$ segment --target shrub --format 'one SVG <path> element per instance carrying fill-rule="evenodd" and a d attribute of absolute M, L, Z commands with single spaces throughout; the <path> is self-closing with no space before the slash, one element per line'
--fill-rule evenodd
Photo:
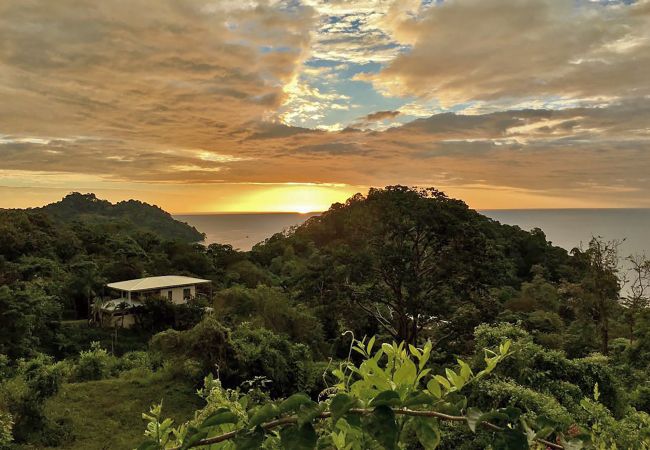
<path fill-rule="evenodd" d="M 7 411 L 3 411 L 0 405 L 0 449 L 7 448 L 13 440 L 12 430 L 14 424 L 12 415 Z"/>
<path fill-rule="evenodd" d="M 146 369 L 153 369 L 155 365 L 154 361 L 150 353 L 145 351 L 135 351 L 124 354 L 117 362 L 117 369 L 120 371 L 124 371 L 143 368 Z"/>
<path fill-rule="evenodd" d="M 513 381 L 497 380 L 481 381 L 475 390 L 479 393 L 476 397 L 478 405 L 488 408 L 493 408 L 511 406 L 516 407 L 526 412 L 524 416 L 534 421 L 537 417 L 542 415 L 547 417 L 564 429 L 568 428 L 574 421 L 568 410 L 563 406 L 551 395 L 538 392 L 530 388 L 518 384 Z"/>
<path fill-rule="evenodd" d="M 2 428 L 6 431 L 8 413 L 13 421 L 13 436 L 16 442 L 41 441 L 47 433 L 49 426 L 43 410 L 45 400 L 57 393 L 64 377 L 61 363 L 54 363 L 51 357 L 40 354 L 27 361 L 19 361 L 15 376 L 3 382 L 0 386 L 0 411 L 4 415 Z"/>
<path fill-rule="evenodd" d="M 310 384 L 308 369 L 311 359 L 310 351 L 305 345 L 292 343 L 286 336 L 276 334 L 269 330 L 262 328 L 253 328 L 245 324 L 237 329 L 232 336 L 232 342 L 234 353 L 235 371 L 237 380 L 243 381 L 258 376 L 268 377 L 273 382 L 270 388 L 272 395 L 285 395 L 298 391 L 309 391 L 314 386 Z"/>
<path fill-rule="evenodd" d="M 635 409 L 646 412 L 646 413 L 650 413 L 650 384 L 645 384 L 647 385 L 637 387 L 631 396 L 631 402 Z"/>
<path fill-rule="evenodd" d="M 89 350 L 81 352 L 74 374 L 76 380 L 80 381 L 99 380 L 108 377 L 116 367 L 117 359 L 109 354 L 106 350 L 102 348 L 98 342 L 92 342 Z"/>
<path fill-rule="evenodd" d="M 305 305 L 293 303 L 281 289 L 260 285 L 253 289 L 238 286 L 223 290 L 218 293 L 215 300 L 215 305 L 221 316 L 225 317 L 230 325 L 235 326 L 243 322 L 249 322 L 258 327 L 262 327 L 277 333 L 283 333 L 289 336 L 292 340 L 309 345 L 312 350 L 319 351 L 324 341 L 322 324 Z"/>

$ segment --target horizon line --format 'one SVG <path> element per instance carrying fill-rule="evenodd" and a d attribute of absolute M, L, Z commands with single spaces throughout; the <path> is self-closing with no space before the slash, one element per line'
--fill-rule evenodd
<path fill-rule="evenodd" d="M 618 210 L 650 210 L 650 207 L 564 207 L 534 208 L 469 208 L 479 212 L 484 211 L 574 211 L 578 210 L 587 211 Z M 299 212 L 295 211 L 206 211 L 184 212 L 173 212 L 169 211 L 170 214 L 179 216 L 192 215 L 237 215 L 270 214 L 315 215 L 328 211 L 324 210 L 322 211 Z"/>

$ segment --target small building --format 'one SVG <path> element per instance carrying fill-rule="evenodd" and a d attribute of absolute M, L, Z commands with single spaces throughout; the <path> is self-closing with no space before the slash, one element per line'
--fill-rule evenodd
<path fill-rule="evenodd" d="M 176 304 L 182 304 L 196 297 L 198 291 L 197 287 L 204 286 L 208 287 L 207 297 L 212 298 L 211 280 L 202 279 L 183 276 L 169 275 L 165 276 L 149 277 L 122 281 L 106 284 L 107 287 L 119 293 L 119 297 L 98 304 L 99 309 L 93 313 L 93 319 L 105 326 L 119 326 L 127 329 L 136 323 L 137 308 L 142 306 L 144 299 L 152 297 L 159 298 L 165 298 Z"/>
<path fill-rule="evenodd" d="M 120 293 L 120 298 L 132 301 L 142 300 L 148 297 L 164 297 L 177 304 L 184 303 L 196 296 L 197 290 L 197 286 L 211 284 L 210 280 L 182 276 L 170 275 L 165 276 L 149 277 L 116 282 L 107 284 L 108 288 L 116 290 Z"/>

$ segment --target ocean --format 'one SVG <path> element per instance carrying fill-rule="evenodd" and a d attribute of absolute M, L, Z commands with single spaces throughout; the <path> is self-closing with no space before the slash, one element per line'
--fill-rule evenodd
<path fill-rule="evenodd" d="M 536 227 L 542 229 L 551 242 L 568 250 L 581 245 L 586 246 L 592 236 L 600 236 L 607 240 L 618 239 L 625 239 L 620 249 L 621 256 L 646 253 L 650 257 L 650 209 L 544 209 L 542 210 L 485 210 L 480 212 L 502 223 L 517 225 L 524 229 L 529 230 Z M 189 223 L 206 234 L 206 243 L 228 243 L 241 250 L 250 250 L 254 244 L 260 242 L 276 233 L 302 223 L 314 214 L 280 213 L 220 214 L 174 215 L 176 219 Z"/>

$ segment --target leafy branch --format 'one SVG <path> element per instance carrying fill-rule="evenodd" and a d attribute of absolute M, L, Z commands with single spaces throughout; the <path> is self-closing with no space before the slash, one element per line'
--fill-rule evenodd
<path fill-rule="evenodd" d="M 234 414 L 232 407 L 222 406 L 208 416 L 198 425 L 174 429 L 168 419 L 161 421 L 159 408 L 153 407 L 150 414 L 142 416 L 150 421 L 146 434 L 149 438 L 137 450 L 183 450 L 205 446 L 240 450 L 259 448 L 313 449 L 322 446 L 339 450 L 358 450 L 370 447 L 379 447 L 389 450 L 398 449 L 406 433 L 414 431 L 421 445 L 427 450 L 437 448 L 441 439 L 440 422 L 464 422 L 474 433 L 478 426 L 497 433 L 494 438 L 504 441 L 500 448 L 515 449 L 528 448 L 533 443 L 554 449 L 569 448 L 547 440 L 554 430 L 545 428 L 536 433 L 523 419 L 518 409 L 510 407 L 484 413 L 467 405 L 467 400 L 461 393 L 463 388 L 490 374 L 501 360 L 510 355 L 510 341 L 503 342 L 496 351 L 485 350 L 485 367 L 476 373 L 461 359 L 456 368 L 445 368 L 442 374 L 432 374 L 432 367 L 427 367 L 432 348 L 430 341 L 422 349 L 402 343 L 383 344 L 375 349 L 375 337 L 368 340 L 354 341 L 350 349 L 363 357 L 358 366 L 349 358 L 331 372 L 338 382 L 329 389 L 334 394 L 325 401 L 316 402 L 301 392 L 283 400 L 250 407 L 248 399 L 242 397 L 239 404 L 247 406 L 245 414 Z"/>

